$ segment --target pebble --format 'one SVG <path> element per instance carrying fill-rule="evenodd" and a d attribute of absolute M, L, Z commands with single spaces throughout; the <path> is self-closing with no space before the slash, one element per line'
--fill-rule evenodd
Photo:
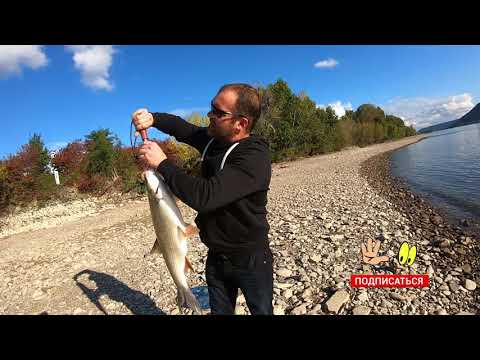
<path fill-rule="evenodd" d="M 369 315 L 371 311 L 372 310 L 368 307 L 364 306 L 356 306 L 353 310 L 353 315 Z"/>
<path fill-rule="evenodd" d="M 359 294 L 357 298 L 358 298 L 358 300 L 362 302 L 366 302 L 368 300 L 368 296 L 367 292 L 363 292 Z"/>
<path fill-rule="evenodd" d="M 471 266 L 468 264 L 466 264 L 462 266 L 462 271 L 468 274 L 470 274 L 472 271 Z"/>
<path fill-rule="evenodd" d="M 308 304 L 304 303 L 294 308 L 291 312 L 292 315 L 302 315 L 306 314 L 307 310 L 307 308 Z"/>
<path fill-rule="evenodd" d="M 394 293 L 390 293 L 390 297 L 395 300 L 399 301 L 403 301 L 401 302 L 408 300 L 405 297 L 397 293 L 393 292 Z"/>
<path fill-rule="evenodd" d="M 281 269 L 276 271 L 276 274 L 282 277 L 286 278 L 291 276 L 293 272 L 291 270 L 287 269 Z"/>
<path fill-rule="evenodd" d="M 276 315 L 285 315 L 285 311 L 284 307 L 283 307 L 279 305 L 275 305 L 273 309 L 273 314 Z"/>
<path fill-rule="evenodd" d="M 322 258 L 320 255 L 312 255 L 314 256 L 310 256 L 309 259 L 310 260 L 315 263 L 317 263 L 321 262 Z"/>
<path fill-rule="evenodd" d="M 284 290 L 282 295 L 284 298 L 288 300 L 289 299 L 293 296 L 293 291 L 291 289 L 287 289 L 285 290 Z"/>
<path fill-rule="evenodd" d="M 436 314 L 439 315 L 448 315 L 447 311 L 446 310 L 442 308 L 442 309 L 437 310 Z"/>
<path fill-rule="evenodd" d="M 380 236 L 380 240 L 385 241 L 390 240 L 390 235 L 389 237 L 388 233 L 382 233 Z"/>
<path fill-rule="evenodd" d="M 431 276 L 432 275 L 434 274 L 434 270 L 432 266 L 430 264 L 427 269 L 427 274 Z"/>
<path fill-rule="evenodd" d="M 242 293 L 239 297 L 238 295 L 237 302 L 240 304 L 245 304 L 246 302 L 246 300 L 243 294 Z"/>
<path fill-rule="evenodd" d="M 362 266 L 362 270 L 364 274 L 372 274 L 372 269 L 371 265 L 367 265 L 363 264 Z"/>
<path fill-rule="evenodd" d="M 275 283 L 274 286 L 280 289 L 285 289 L 289 288 L 293 286 L 293 284 L 289 283 Z"/>
<path fill-rule="evenodd" d="M 430 220 L 435 224 L 438 225 L 442 222 L 442 218 L 440 216 L 436 215 Z"/>
<path fill-rule="evenodd" d="M 440 241 L 439 247 L 442 248 L 448 248 L 450 245 L 450 241 L 447 239 L 443 240 L 441 243 Z"/>
<path fill-rule="evenodd" d="M 333 242 L 338 241 L 340 241 L 344 239 L 344 235 L 340 234 L 334 234 L 336 235 L 331 235 L 330 238 Z"/>
<path fill-rule="evenodd" d="M 309 299 L 312 295 L 313 293 L 313 289 L 310 287 L 306 289 L 302 294 L 302 298 L 305 300 Z"/>
<path fill-rule="evenodd" d="M 459 289 L 459 284 L 455 281 L 449 281 L 448 283 L 450 290 L 454 293 L 456 293 Z"/>
<path fill-rule="evenodd" d="M 343 290 L 339 290 L 333 295 L 332 295 L 326 303 L 326 307 L 328 311 L 334 313 L 338 313 L 341 309 L 344 304 L 348 302 L 350 298 L 349 294 L 346 290 L 342 289 Z"/>
<path fill-rule="evenodd" d="M 177 308 L 176 308 L 172 310 L 171 313 L 173 315 L 179 315 L 180 313 L 179 309 Z"/>
<path fill-rule="evenodd" d="M 32 299 L 36 301 L 40 300 L 44 298 L 46 294 L 41 290 L 37 290 L 33 293 L 32 298 Z"/>
<path fill-rule="evenodd" d="M 116 303 L 111 302 L 109 303 L 105 306 L 106 311 L 107 310 L 111 310 L 109 311 L 115 310 L 117 306 Z"/>
<path fill-rule="evenodd" d="M 390 308 L 394 306 L 392 303 L 385 299 L 382 299 L 381 304 L 382 307 Z"/>
<path fill-rule="evenodd" d="M 467 290 L 471 291 L 475 290 L 477 286 L 475 282 L 469 279 L 465 279 L 465 284 L 464 286 Z"/>
<path fill-rule="evenodd" d="M 276 305 L 280 305 L 286 307 L 288 305 L 286 301 L 282 298 L 281 297 L 277 297 L 275 298 L 274 296 L 274 304 Z"/>
<path fill-rule="evenodd" d="M 237 306 L 235 309 L 235 314 L 238 315 L 245 315 L 247 314 L 243 306 Z"/>

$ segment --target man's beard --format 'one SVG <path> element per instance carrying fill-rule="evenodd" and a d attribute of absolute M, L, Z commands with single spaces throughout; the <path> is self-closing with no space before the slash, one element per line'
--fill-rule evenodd
<path fill-rule="evenodd" d="M 215 126 L 211 123 L 208 127 L 207 133 L 211 136 L 218 139 L 223 139 L 231 137 L 233 134 L 234 136 L 234 130 L 232 129 L 221 129 L 214 127 Z"/>

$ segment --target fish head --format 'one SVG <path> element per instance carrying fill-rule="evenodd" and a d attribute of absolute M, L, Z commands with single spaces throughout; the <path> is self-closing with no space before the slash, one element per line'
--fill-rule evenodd
<path fill-rule="evenodd" d="M 162 199 L 163 195 L 162 190 L 160 186 L 160 180 L 153 170 L 148 170 L 143 173 L 143 176 L 146 182 L 148 191 L 158 199 Z"/>

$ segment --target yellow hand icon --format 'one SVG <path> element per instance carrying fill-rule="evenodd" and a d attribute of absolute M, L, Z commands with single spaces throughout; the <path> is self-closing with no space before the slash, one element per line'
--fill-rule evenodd
<path fill-rule="evenodd" d="M 368 238 L 367 247 L 362 243 L 361 246 L 363 258 L 364 263 L 372 265 L 376 265 L 380 263 L 380 262 L 384 262 L 389 260 L 389 256 L 377 256 L 379 249 L 380 245 L 380 241 L 375 242 Z"/>

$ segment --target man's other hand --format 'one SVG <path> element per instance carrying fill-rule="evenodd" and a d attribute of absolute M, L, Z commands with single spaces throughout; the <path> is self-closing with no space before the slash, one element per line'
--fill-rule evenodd
<path fill-rule="evenodd" d="M 162 161 L 167 159 L 166 155 L 157 143 L 152 141 L 148 141 L 140 147 L 139 150 L 139 158 L 143 165 L 147 167 L 156 169 Z"/>
<path fill-rule="evenodd" d="M 139 130 L 147 129 L 152 126 L 154 122 L 153 115 L 146 109 L 137 109 L 132 115 L 132 119 L 137 131 L 135 133 L 136 138 L 139 134 Z"/>

